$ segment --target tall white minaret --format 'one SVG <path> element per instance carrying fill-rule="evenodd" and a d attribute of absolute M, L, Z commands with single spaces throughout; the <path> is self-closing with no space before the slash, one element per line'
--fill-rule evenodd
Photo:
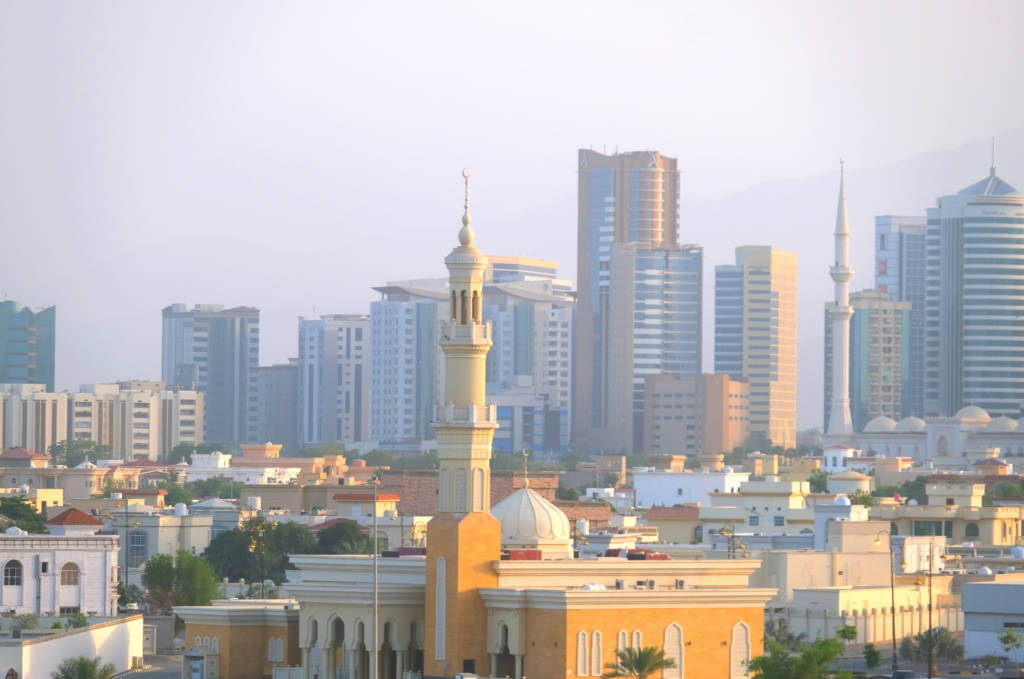
<path fill-rule="evenodd" d="M 843 161 L 840 161 L 841 173 L 835 233 L 835 261 L 829 272 L 835 284 L 835 300 L 827 305 L 832 331 L 832 403 L 826 433 L 830 435 L 847 435 L 853 433 L 849 398 L 849 326 L 853 311 L 849 304 L 849 282 L 854 272 L 849 265 L 849 230 L 845 197 Z"/>

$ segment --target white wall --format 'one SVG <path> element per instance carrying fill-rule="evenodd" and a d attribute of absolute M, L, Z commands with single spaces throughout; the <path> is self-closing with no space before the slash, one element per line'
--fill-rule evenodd
<path fill-rule="evenodd" d="M 678 504 L 701 502 L 703 506 L 710 504 L 710 492 L 738 492 L 741 484 L 749 479 L 749 474 L 744 472 L 700 473 L 662 472 L 658 471 L 646 472 L 633 471 L 633 476 L 637 505 L 647 507 L 658 505 L 671 506 Z"/>
<path fill-rule="evenodd" d="M 40 638 L 0 643 L 0 673 L 6 674 L 9 669 L 14 669 L 18 674 L 19 679 L 46 679 L 66 659 L 79 656 L 101 657 L 104 663 L 113 663 L 116 672 L 121 672 L 132 668 L 132 657 L 143 657 L 143 619 L 140 615 L 97 623 L 87 628 L 71 630 Z"/>

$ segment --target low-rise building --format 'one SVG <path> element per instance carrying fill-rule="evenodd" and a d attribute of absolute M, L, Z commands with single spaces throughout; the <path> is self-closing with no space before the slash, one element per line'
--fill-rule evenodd
<path fill-rule="evenodd" d="M 702 506 L 710 504 L 712 493 L 738 493 L 741 484 L 749 480 L 750 474 L 745 472 L 737 472 L 727 468 L 720 471 L 656 471 L 644 468 L 634 468 L 632 471 L 637 507 L 670 506 L 678 504 L 690 504 L 699 502 Z"/>
<path fill-rule="evenodd" d="M 297 482 L 302 470 L 299 466 L 281 466 L 275 463 L 264 466 L 236 466 L 232 464 L 232 455 L 218 451 L 207 454 L 193 453 L 190 465 L 180 467 L 179 470 L 187 482 L 203 481 L 212 478 L 220 478 L 245 484 L 288 484 Z"/>
<path fill-rule="evenodd" d="M 705 532 L 726 528 L 764 535 L 787 535 L 813 531 L 814 525 L 814 512 L 807 502 L 810 491 L 808 482 L 785 482 L 768 480 L 764 481 L 743 481 L 736 492 L 710 492 L 710 504 L 700 506 L 699 515 Z"/>
<path fill-rule="evenodd" d="M 965 637 L 964 644 L 965 656 L 971 658 L 979 658 L 987 655 L 1004 656 L 1005 652 L 997 637 L 1009 631 L 1019 632 L 1024 626 L 1024 608 L 1021 604 L 1024 600 L 1024 582 L 1006 582 L 964 583 L 962 590 L 962 599 Z"/>
<path fill-rule="evenodd" d="M 191 515 L 184 505 L 176 505 L 172 510 L 163 510 L 137 502 L 101 516 L 105 524 L 104 532 L 117 535 L 125 550 L 120 562 L 126 585 L 142 586 L 141 577 L 147 560 L 157 554 L 175 555 L 180 549 L 195 555 L 203 553 L 211 540 L 213 516 Z"/>

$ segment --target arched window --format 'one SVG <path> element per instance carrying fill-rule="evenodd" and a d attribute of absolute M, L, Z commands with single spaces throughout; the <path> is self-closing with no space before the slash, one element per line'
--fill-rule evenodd
<path fill-rule="evenodd" d="M 502 623 L 499 627 L 498 644 L 497 652 L 500 654 L 505 654 L 510 653 L 509 642 L 509 630 L 506 624 Z"/>
<path fill-rule="evenodd" d="M 23 571 L 22 564 L 17 560 L 11 560 L 5 564 L 3 572 L 3 584 L 6 586 L 21 586 L 23 579 Z"/>
<path fill-rule="evenodd" d="M 588 637 L 586 631 L 580 631 L 577 636 L 576 663 L 576 672 L 577 676 L 589 676 L 588 651 Z"/>
<path fill-rule="evenodd" d="M 9 669 L 7 673 L 6 674 L 4 679 L 18 679 L 18 673 L 13 669 Z"/>
<path fill-rule="evenodd" d="M 203 647 L 208 649 L 209 647 L 210 649 L 211 642 L 209 637 L 204 637 L 203 640 Z"/>
<path fill-rule="evenodd" d="M 473 469 L 473 511 L 484 511 L 484 471 L 480 468 Z"/>
<path fill-rule="evenodd" d="M 617 641 L 616 650 L 622 650 L 628 647 L 628 633 L 624 630 L 619 630 L 617 637 Z"/>
<path fill-rule="evenodd" d="M 663 671 L 663 679 L 683 679 L 683 639 L 682 628 L 674 622 L 665 628 L 663 649 L 665 658 L 674 661 L 675 667 L 667 668 Z"/>
<path fill-rule="evenodd" d="M 968 522 L 965 527 L 965 537 L 978 537 L 980 533 L 979 534 L 979 529 L 978 524 L 973 522 Z"/>
<path fill-rule="evenodd" d="M 480 305 L 479 292 L 475 290 L 472 293 L 472 320 L 477 323 L 481 322 L 480 321 Z"/>
<path fill-rule="evenodd" d="M 275 652 L 275 641 L 273 638 L 269 638 L 267 646 L 267 661 L 276 661 Z"/>
<path fill-rule="evenodd" d="M 213 652 L 218 653 L 219 653 L 219 639 L 215 636 L 212 640 L 211 649 L 212 647 Z"/>
<path fill-rule="evenodd" d="M 591 657 L 591 675 L 600 677 L 602 673 L 602 640 L 600 631 L 594 631 L 592 635 L 592 643 L 590 651 Z"/>
<path fill-rule="evenodd" d="M 459 468 L 454 471 L 454 508 L 456 512 L 463 512 L 467 511 L 466 503 L 467 495 L 467 491 L 466 487 L 467 481 L 466 469 Z"/>
<path fill-rule="evenodd" d="M 451 310 L 450 317 L 453 322 L 457 320 L 457 315 L 456 317 L 457 309 L 457 296 L 454 290 L 451 293 Z"/>
<path fill-rule="evenodd" d="M 733 627 L 731 644 L 730 649 L 730 679 L 745 679 L 749 676 L 748 665 L 750 658 L 750 650 L 749 629 L 744 623 L 740 622 Z"/>
<path fill-rule="evenodd" d="M 194 642 L 194 646 L 199 649 L 202 645 L 202 639 L 200 636 L 196 636 Z"/>
<path fill-rule="evenodd" d="M 308 638 L 307 648 L 313 648 L 317 646 L 318 642 L 318 623 L 315 618 L 311 617 L 309 621 Z"/>
<path fill-rule="evenodd" d="M 436 660 L 444 660 L 446 655 L 446 563 L 444 557 L 439 557 L 436 562 L 435 583 L 435 656 Z"/>
<path fill-rule="evenodd" d="M 465 289 L 460 292 L 460 323 L 464 325 L 468 323 L 468 302 Z"/>
<path fill-rule="evenodd" d="M 642 642 L 642 633 L 638 630 L 634 630 L 632 637 L 632 648 L 639 649 L 643 647 Z"/>
<path fill-rule="evenodd" d="M 61 568 L 61 585 L 79 585 L 79 570 L 76 564 L 68 562 Z"/>

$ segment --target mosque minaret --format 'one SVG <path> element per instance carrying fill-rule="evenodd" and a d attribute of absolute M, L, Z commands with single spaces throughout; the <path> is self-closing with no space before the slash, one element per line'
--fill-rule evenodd
<path fill-rule="evenodd" d="M 849 303 L 849 282 L 854 272 L 849 263 L 849 241 L 850 237 L 845 196 L 843 164 L 841 160 L 839 196 L 835 232 L 835 261 L 829 272 L 835 284 L 835 300 L 827 305 L 832 334 L 832 396 L 830 413 L 826 433 L 831 436 L 841 436 L 853 434 L 849 395 L 849 364 L 850 320 L 854 312 Z"/>

